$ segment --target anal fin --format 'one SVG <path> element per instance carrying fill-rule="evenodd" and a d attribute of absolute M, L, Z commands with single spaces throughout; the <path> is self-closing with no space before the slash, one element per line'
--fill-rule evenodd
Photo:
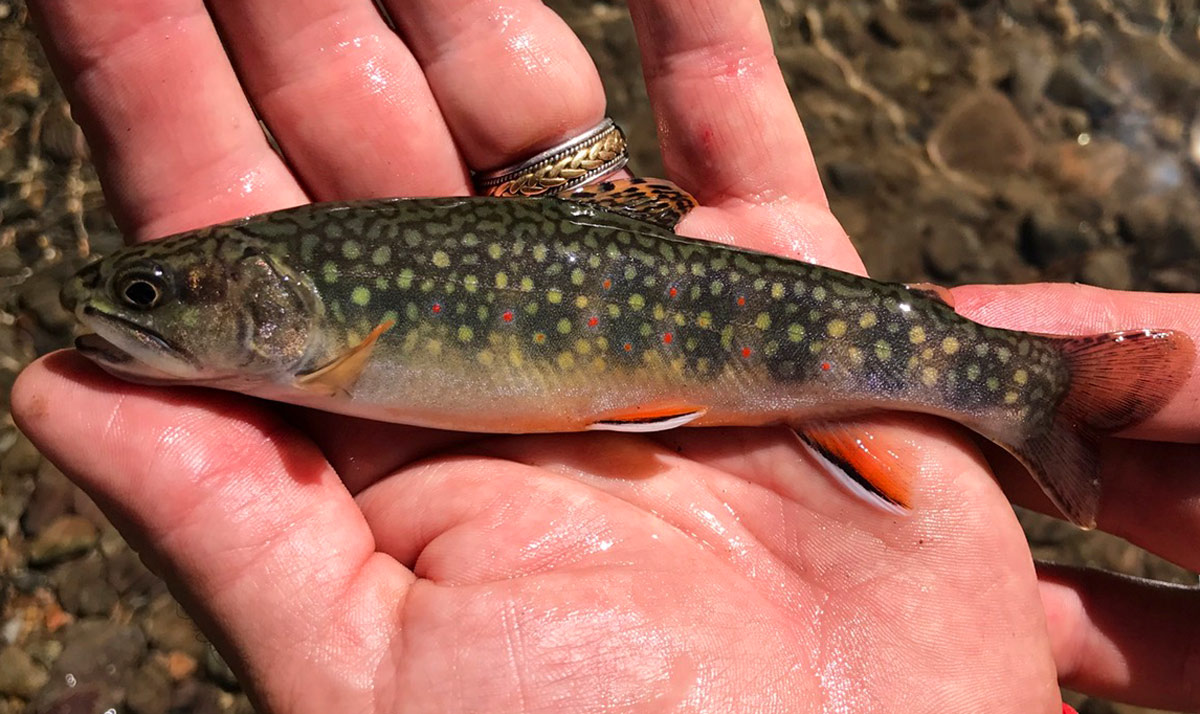
<path fill-rule="evenodd" d="M 822 467 L 853 494 L 873 506 L 898 515 L 907 515 L 912 508 L 914 474 L 911 467 L 902 462 L 898 454 L 904 452 L 903 446 L 890 444 L 886 438 L 871 431 L 866 424 L 857 422 L 823 422 L 803 425 L 795 430 L 799 440 Z"/>
<path fill-rule="evenodd" d="M 691 407 L 665 407 L 632 411 L 624 414 L 607 415 L 587 426 L 586 430 L 596 430 L 638 433 L 646 433 L 664 431 L 683 426 L 703 416 L 707 410 L 703 408 Z"/>
<path fill-rule="evenodd" d="M 346 395 L 361 375 L 371 356 L 378 339 L 394 325 L 394 321 L 386 321 L 378 326 L 364 339 L 357 345 L 349 349 L 327 364 L 315 370 L 297 376 L 295 381 L 296 385 L 309 392 L 326 396 Z"/>
<path fill-rule="evenodd" d="M 687 213 L 698 205 L 694 197 L 672 182 L 663 179 L 643 178 L 634 178 L 601 182 L 587 185 L 572 193 L 560 197 L 565 200 L 593 205 L 609 212 L 654 224 L 672 230 Z"/>

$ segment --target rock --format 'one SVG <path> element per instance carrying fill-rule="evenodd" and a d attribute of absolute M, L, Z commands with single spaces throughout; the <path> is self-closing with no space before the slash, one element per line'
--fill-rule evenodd
<path fill-rule="evenodd" d="M 127 547 L 107 557 L 106 573 L 108 581 L 121 596 L 127 605 L 134 609 L 140 609 L 157 595 L 165 594 L 165 586 L 142 562 L 139 556 Z"/>
<path fill-rule="evenodd" d="M 874 177 L 869 167 L 859 162 L 850 160 L 830 161 L 826 166 L 826 172 L 831 189 L 843 195 L 850 196 L 858 196 L 870 194 L 875 187 Z"/>
<path fill-rule="evenodd" d="M 1157 291 L 1176 292 L 1200 292 L 1200 264 L 1191 268 L 1169 268 L 1158 271 L 1152 274 L 1152 288 Z"/>
<path fill-rule="evenodd" d="M 183 614 L 175 600 L 168 595 L 156 598 L 151 604 L 142 623 L 146 636 L 155 648 L 164 652 L 175 650 L 185 653 L 197 660 L 203 657 L 206 647 L 206 641 L 193 622 Z"/>
<path fill-rule="evenodd" d="M 0 650 L 0 693 L 30 699 L 46 684 L 49 678 L 47 672 L 39 666 L 20 648 L 14 645 L 9 645 Z"/>
<path fill-rule="evenodd" d="M 104 579 L 106 564 L 98 552 L 92 552 L 84 558 L 64 563 L 56 568 L 53 576 L 60 602 L 65 609 L 78 616 L 93 616 L 110 614 L 118 599 L 117 591 Z"/>
<path fill-rule="evenodd" d="M 83 138 L 79 128 L 71 118 L 69 107 L 64 103 L 51 106 L 44 116 L 41 128 L 41 147 L 48 156 L 60 162 L 67 162 L 83 158 L 85 154 Z"/>
<path fill-rule="evenodd" d="M 1080 278 L 1082 282 L 1096 286 L 1116 290 L 1130 290 L 1133 286 L 1133 277 L 1129 264 L 1128 258 L 1121 250 L 1105 249 L 1091 252 L 1087 257 L 1080 271 Z"/>
<path fill-rule="evenodd" d="M 34 565 L 47 565 L 77 556 L 90 550 L 96 543 L 98 535 L 96 528 L 87 520 L 77 515 L 67 515 L 60 517 L 51 523 L 30 545 L 30 563 Z"/>
<path fill-rule="evenodd" d="M 101 706 L 102 700 L 104 704 L 117 703 L 110 698 L 104 698 L 104 692 L 102 687 L 89 683 L 84 683 L 71 688 L 56 689 L 53 695 L 38 698 L 39 704 L 35 707 L 31 707 L 30 714 L 92 714 L 96 712 L 116 711 L 109 707 Z"/>
<path fill-rule="evenodd" d="M 1026 171 L 1032 164 L 1036 143 L 1032 132 L 1024 119 L 1005 95 L 991 90 L 979 90 L 963 97 L 954 104 L 931 133 L 926 147 L 932 161 L 944 169 L 970 175 L 987 174 L 992 175 Z"/>
<path fill-rule="evenodd" d="M 1062 215 L 1050 208 L 1040 207 L 1029 214 L 1021 225 L 1019 236 L 1018 247 L 1023 257 L 1033 265 L 1044 268 L 1070 257 L 1081 254 L 1097 246 L 1098 238 L 1090 227 L 1078 220 L 1071 217 Z"/>
<path fill-rule="evenodd" d="M 1111 115 L 1120 102 L 1118 94 L 1094 76 L 1074 57 L 1063 57 L 1049 78 L 1045 88 L 1046 97 L 1059 104 L 1078 108 L 1087 112 L 1093 124 L 1098 124 Z"/>
<path fill-rule="evenodd" d="M 171 704 L 172 685 L 169 675 L 161 665 L 151 660 L 141 666 L 131 680 L 126 699 L 126 705 L 133 714 L 167 714 Z"/>
<path fill-rule="evenodd" d="M 884 5 L 880 5 L 872 13 L 867 25 L 872 34 L 881 41 L 889 46 L 896 47 L 910 43 L 913 35 L 912 27 L 907 19 L 898 12 Z"/>
<path fill-rule="evenodd" d="M 949 280 L 957 278 L 970 263 L 979 250 L 979 238 L 973 229 L 960 223 L 947 221 L 939 221 L 928 226 L 923 250 L 926 266 L 932 275 L 938 279 Z"/>
<path fill-rule="evenodd" d="M 32 474 L 37 470 L 43 459 L 41 455 L 29 440 L 23 435 L 18 435 L 17 439 L 0 460 L 0 469 L 14 474 Z"/>
<path fill-rule="evenodd" d="M 112 708 L 120 710 L 126 684 L 133 676 L 135 669 L 146 653 L 146 640 L 140 629 L 134 625 L 117 623 L 106 620 L 92 619 L 79 621 L 64 631 L 65 648 L 50 670 L 50 681 L 31 703 L 33 712 L 45 713 L 94 714 Z"/>
<path fill-rule="evenodd" d="M 34 538 L 43 532 L 55 521 L 70 512 L 76 488 L 50 461 L 43 461 L 38 471 L 35 488 L 22 520 L 22 528 L 29 537 Z"/>

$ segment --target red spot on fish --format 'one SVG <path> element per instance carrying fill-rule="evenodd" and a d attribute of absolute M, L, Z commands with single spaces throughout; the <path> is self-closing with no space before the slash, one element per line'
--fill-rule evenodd
<path fill-rule="evenodd" d="M 669 297 L 673 298 L 677 296 L 678 290 L 676 286 L 671 286 L 668 291 Z"/>
<path fill-rule="evenodd" d="M 599 321 L 597 317 L 593 316 L 589 318 L 588 323 L 587 323 L 589 327 L 596 327 Z"/>
<path fill-rule="evenodd" d="M 612 283 L 611 279 L 605 279 L 602 284 L 604 289 L 608 290 L 612 288 Z"/>
<path fill-rule="evenodd" d="M 432 311 L 434 314 L 438 314 L 441 312 L 442 308 L 441 304 L 436 303 L 431 307 Z"/>
<path fill-rule="evenodd" d="M 739 296 L 737 299 L 737 304 L 740 306 L 744 306 L 746 303 L 744 296 Z"/>
<path fill-rule="evenodd" d="M 664 344 L 671 344 L 673 341 L 673 333 L 665 333 L 662 338 Z"/>
<path fill-rule="evenodd" d="M 547 338 L 544 333 L 536 333 L 534 336 L 534 341 L 538 344 L 544 344 Z"/>
<path fill-rule="evenodd" d="M 633 348 L 632 344 L 627 342 L 628 343 L 624 343 L 623 348 L 626 352 L 630 352 Z"/>
<path fill-rule="evenodd" d="M 503 313 L 502 318 L 506 323 L 513 321 L 514 317 L 513 313 L 511 311 L 507 311 Z"/>
<path fill-rule="evenodd" d="M 742 349 L 742 354 L 743 358 L 749 358 L 753 353 L 752 349 L 747 347 Z"/>
<path fill-rule="evenodd" d="M 832 369 L 832 365 L 828 362 L 823 362 L 821 366 L 821 369 L 825 371 L 829 371 Z"/>

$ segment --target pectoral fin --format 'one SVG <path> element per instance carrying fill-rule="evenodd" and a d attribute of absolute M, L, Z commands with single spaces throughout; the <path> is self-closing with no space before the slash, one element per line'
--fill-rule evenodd
<path fill-rule="evenodd" d="M 379 325 L 363 340 L 357 345 L 349 349 L 327 364 L 313 371 L 296 376 L 295 382 L 298 387 L 313 393 L 326 396 L 346 396 L 356 382 L 369 361 L 374 348 L 379 338 L 394 325 L 394 321 L 388 321 Z"/>
<path fill-rule="evenodd" d="M 650 223 L 672 230 L 687 213 L 697 206 L 696 200 L 688 193 L 673 183 L 662 179 L 644 179 L 637 178 L 602 182 L 588 185 L 561 197 L 566 200 L 594 205 L 607 211 Z"/>
<path fill-rule="evenodd" d="M 637 433 L 645 433 L 663 431 L 686 425 L 704 415 L 707 410 L 703 408 L 691 407 L 661 407 L 608 416 L 589 425 L 586 430 L 600 430 Z"/>
<path fill-rule="evenodd" d="M 874 506 L 899 515 L 907 515 L 911 510 L 914 474 L 901 460 L 898 454 L 905 452 L 902 444 L 888 444 L 886 439 L 872 432 L 866 424 L 853 422 L 807 424 L 796 430 L 799 439 L 818 463 L 840 483 L 855 495 Z"/>

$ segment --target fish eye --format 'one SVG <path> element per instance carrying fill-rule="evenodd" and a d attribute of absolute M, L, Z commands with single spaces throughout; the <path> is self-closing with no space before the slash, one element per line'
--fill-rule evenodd
<path fill-rule="evenodd" d="M 156 270 L 148 273 L 138 273 L 122 277 L 117 286 L 117 295 L 129 306 L 137 309 L 148 310 L 153 308 L 160 304 L 166 293 L 166 284 L 162 270 Z"/>

